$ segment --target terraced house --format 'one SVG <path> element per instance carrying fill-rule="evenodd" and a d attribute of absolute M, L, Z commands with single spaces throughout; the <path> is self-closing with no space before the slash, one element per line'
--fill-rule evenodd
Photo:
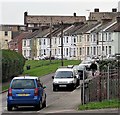
<path fill-rule="evenodd" d="M 30 59 L 41 59 L 42 55 L 44 57 L 51 57 L 49 56 L 55 57 L 59 59 L 61 59 L 62 49 L 61 51 L 62 42 L 63 40 L 63 58 L 68 59 L 82 59 L 82 60 L 89 56 L 90 57 L 106 56 L 111 54 L 115 54 L 120 52 L 119 49 L 120 39 L 119 41 L 120 31 L 119 25 L 120 15 L 118 11 L 117 13 L 117 9 L 112 9 L 112 12 L 99 12 L 99 9 L 94 9 L 94 12 L 90 12 L 90 14 L 88 20 L 86 20 L 85 16 L 76 16 L 75 12 L 73 16 L 38 16 L 30 15 L 29 16 L 27 12 L 24 13 L 24 26 L 21 27 L 20 32 L 18 29 L 19 35 L 15 37 L 12 37 L 12 40 L 7 41 L 12 44 L 12 46 L 11 50 L 21 51 L 25 58 Z M 4 39 L 5 41 L 5 36 Z"/>

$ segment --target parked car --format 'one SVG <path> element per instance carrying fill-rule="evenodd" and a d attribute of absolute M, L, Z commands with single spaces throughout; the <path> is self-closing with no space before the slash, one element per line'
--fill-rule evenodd
<path fill-rule="evenodd" d="M 84 79 L 87 79 L 88 75 L 88 71 L 86 70 L 86 66 L 84 65 L 79 65 L 78 69 L 78 73 L 81 81 L 82 79 L 83 81 L 83 70 L 84 72 Z"/>
<path fill-rule="evenodd" d="M 77 85 L 78 75 L 75 70 L 74 68 L 73 70 L 73 67 L 68 66 L 66 67 L 62 67 L 57 69 L 54 76 L 52 76 L 53 80 L 53 91 L 56 91 L 60 88 L 67 88 L 72 89 L 76 88 Z"/>
<path fill-rule="evenodd" d="M 108 60 L 115 60 L 117 58 L 115 57 L 117 56 L 108 54 L 107 57 Z"/>
<path fill-rule="evenodd" d="M 39 82 L 39 78 L 38 77 L 26 76 L 21 76 L 19 77 L 14 77 L 11 82 L 10 85 L 9 90 L 8 88 L 7 103 L 7 110 L 10 111 L 11 111 L 13 107 L 26 106 L 34 106 L 36 110 L 40 109 L 44 107 L 46 107 L 46 94 L 44 88 L 46 87 L 41 84 L 40 86 L 38 80 Z"/>
<path fill-rule="evenodd" d="M 79 65 L 79 66 L 83 66 L 82 65 L 86 67 L 87 70 L 91 69 L 90 68 L 90 66 L 92 62 L 92 60 L 83 60 Z"/>

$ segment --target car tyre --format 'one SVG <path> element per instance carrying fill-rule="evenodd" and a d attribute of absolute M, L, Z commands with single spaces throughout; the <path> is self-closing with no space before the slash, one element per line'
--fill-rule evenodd
<path fill-rule="evenodd" d="M 12 106 L 8 105 L 7 104 L 7 109 L 8 111 L 12 111 Z"/>
<path fill-rule="evenodd" d="M 40 101 L 38 105 L 35 106 L 35 109 L 38 110 L 42 109 L 42 102 Z"/>
<path fill-rule="evenodd" d="M 43 108 L 46 107 L 46 99 L 45 99 L 42 105 Z"/>
<path fill-rule="evenodd" d="M 57 91 L 59 90 L 55 87 L 53 87 L 53 91 Z"/>

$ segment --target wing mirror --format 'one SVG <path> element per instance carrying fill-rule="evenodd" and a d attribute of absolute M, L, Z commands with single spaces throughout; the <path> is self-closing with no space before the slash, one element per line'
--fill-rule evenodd
<path fill-rule="evenodd" d="M 54 76 L 52 76 L 52 79 L 54 79 Z"/>

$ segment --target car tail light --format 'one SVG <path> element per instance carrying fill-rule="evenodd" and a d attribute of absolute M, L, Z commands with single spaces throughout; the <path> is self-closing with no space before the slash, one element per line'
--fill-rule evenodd
<path fill-rule="evenodd" d="M 38 96 L 38 88 L 35 88 L 34 96 Z"/>
<path fill-rule="evenodd" d="M 12 96 L 12 88 L 9 88 L 8 91 L 8 96 Z"/>

